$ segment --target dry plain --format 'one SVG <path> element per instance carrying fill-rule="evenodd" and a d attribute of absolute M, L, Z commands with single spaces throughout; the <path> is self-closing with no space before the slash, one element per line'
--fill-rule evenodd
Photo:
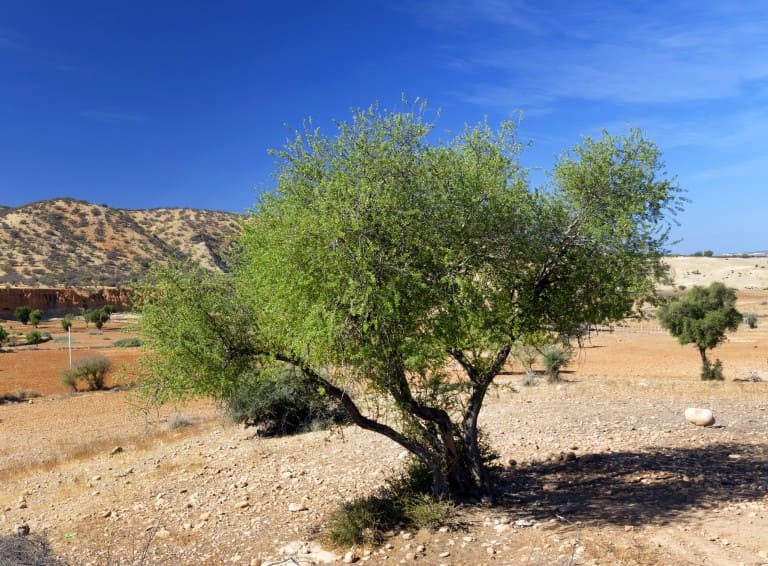
<path fill-rule="evenodd" d="M 392 532 L 383 546 L 353 549 L 369 563 L 476 564 L 768 564 L 768 292 L 760 281 L 740 286 L 740 310 L 759 313 L 758 329 L 741 328 L 713 353 L 725 363 L 726 382 L 709 383 L 698 380 L 698 354 L 658 329 L 653 321 L 634 323 L 592 336 L 568 367 L 563 384 L 523 387 L 520 365 L 511 364 L 491 392 L 481 419 L 505 466 L 497 501 L 459 508 L 453 521 L 438 531 Z M 349 548 L 334 548 L 322 539 L 329 515 L 341 502 L 376 489 L 402 465 L 399 448 L 385 439 L 348 427 L 285 438 L 254 438 L 252 432 L 222 420 L 214 404 L 202 401 L 183 407 L 146 408 L 126 390 L 69 394 L 58 379 L 69 358 L 64 341 L 54 341 L 35 347 L 17 347 L 0 354 L 0 395 L 22 388 L 43 394 L 29 402 L 0 404 L 0 534 L 10 535 L 17 524 L 28 523 L 32 534 L 47 538 L 52 553 L 70 564 L 309 564 L 342 557 Z M 128 375 L 139 351 L 113 347 L 127 321 L 118 319 L 100 333 L 75 325 L 73 357 L 102 352 Z M 684 422 L 683 411 L 691 406 L 712 408 L 718 421 L 715 427 L 698 428 Z M 57 338 L 64 336 L 55 320 L 43 325 Z M 684 266 L 674 281 L 679 286 L 685 274 L 705 268 Z M 733 381 L 750 375 L 761 376 L 763 383 Z"/>

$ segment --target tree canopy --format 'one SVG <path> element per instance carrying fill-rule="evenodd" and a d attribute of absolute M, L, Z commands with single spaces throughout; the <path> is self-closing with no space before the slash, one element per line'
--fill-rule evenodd
<path fill-rule="evenodd" d="M 431 142 L 433 126 L 420 110 L 402 113 L 382 111 L 375 106 L 338 125 L 337 137 L 329 138 L 310 125 L 277 152 L 277 189 L 263 196 L 245 220 L 230 274 L 215 275 L 187 266 L 157 267 L 139 289 L 136 302 L 147 349 L 148 390 L 159 399 L 189 395 L 225 396 L 243 376 L 280 363 L 295 367 L 323 393 L 341 402 L 355 424 L 385 435 L 414 454 L 431 472 L 434 492 L 461 496 L 488 492 L 490 485 L 484 452 L 478 439 L 478 418 L 488 387 L 507 362 L 513 343 L 532 333 L 570 333 L 583 323 L 617 320 L 630 314 L 636 301 L 653 293 L 655 279 L 664 272 L 659 258 L 667 238 L 668 222 L 683 200 L 673 182 L 665 178 L 658 148 L 635 131 L 620 137 L 587 138 L 558 161 L 549 186 L 532 190 L 519 160 L 521 149 L 513 122 L 495 131 L 483 123 L 446 142 Z"/>
<path fill-rule="evenodd" d="M 661 306 L 658 313 L 659 323 L 684 345 L 693 343 L 699 351 L 703 366 L 702 377 L 710 377 L 708 360 L 705 352 L 709 349 L 713 349 L 725 340 L 727 331 L 736 331 L 743 317 L 735 308 L 737 298 L 735 289 L 726 287 L 722 282 L 713 282 L 708 287 L 694 286 L 680 298 L 671 301 Z"/>

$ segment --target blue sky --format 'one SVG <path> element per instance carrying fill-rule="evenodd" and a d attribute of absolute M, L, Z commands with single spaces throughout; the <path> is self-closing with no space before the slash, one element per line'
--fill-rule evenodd
<path fill-rule="evenodd" d="M 494 125 L 522 113 L 521 137 L 532 142 L 524 161 L 539 182 L 561 152 L 604 128 L 616 134 L 638 126 L 663 150 L 667 166 L 691 199 L 673 236 L 683 240 L 672 249 L 684 253 L 710 248 L 718 253 L 768 249 L 764 226 L 768 211 L 768 2 L 679 1 L 606 2 L 467 0 L 312 1 L 73 1 L 6 0 L 0 4 L 0 204 L 13 206 L 62 195 L 125 208 L 172 206 L 242 211 L 256 202 L 258 192 L 271 188 L 274 162 L 266 150 L 281 147 L 290 133 L 285 126 L 299 127 L 308 115 L 329 134 L 334 119 L 347 119 L 351 109 L 377 102 L 395 107 L 403 94 L 428 100 L 430 108 L 442 110 L 437 130 L 455 132 L 486 117 Z"/>

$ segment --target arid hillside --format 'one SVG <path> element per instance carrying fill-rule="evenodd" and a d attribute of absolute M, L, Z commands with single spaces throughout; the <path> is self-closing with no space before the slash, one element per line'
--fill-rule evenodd
<path fill-rule="evenodd" d="M 169 208 L 142 210 L 117 209 L 66 198 L 37 202 L 14 208 L 0 206 L 0 285 L 8 287 L 113 287 L 127 283 L 141 275 L 150 263 L 174 257 L 195 259 L 208 268 L 221 269 L 227 249 L 239 229 L 237 214 L 216 211 Z"/>

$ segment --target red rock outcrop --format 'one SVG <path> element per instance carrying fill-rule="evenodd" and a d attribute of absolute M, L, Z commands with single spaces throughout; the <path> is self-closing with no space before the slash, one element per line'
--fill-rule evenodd
<path fill-rule="evenodd" d="M 15 307 L 26 306 L 43 311 L 45 317 L 62 316 L 68 313 L 79 314 L 85 309 L 94 309 L 107 305 L 111 305 L 115 311 L 125 311 L 130 310 L 130 289 L 108 288 L 97 289 L 55 288 L 0 288 L 0 319 L 13 320 Z"/>

